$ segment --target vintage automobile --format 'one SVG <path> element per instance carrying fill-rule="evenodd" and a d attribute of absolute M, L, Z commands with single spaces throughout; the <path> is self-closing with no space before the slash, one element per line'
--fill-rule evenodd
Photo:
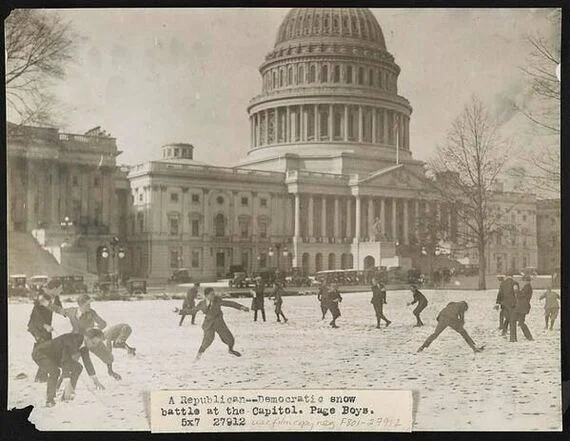
<path fill-rule="evenodd" d="M 106 293 L 110 292 L 112 288 L 116 283 L 117 278 L 116 274 L 110 273 L 99 273 L 99 279 L 94 285 L 93 290 L 96 292 Z"/>
<path fill-rule="evenodd" d="M 255 282 L 252 278 L 248 277 L 247 273 L 243 272 L 235 272 L 233 278 L 229 280 L 229 287 L 242 288 L 247 288 L 255 286 Z"/>
<path fill-rule="evenodd" d="M 17 274 L 9 277 L 8 284 L 8 295 L 13 296 L 27 296 L 30 292 L 29 288 L 27 284 L 27 276 L 22 274 Z"/>
<path fill-rule="evenodd" d="M 147 281 L 144 279 L 129 279 L 126 283 L 126 287 L 129 294 L 146 294 L 147 292 Z"/>
<path fill-rule="evenodd" d="M 87 293 L 88 289 L 87 285 L 84 280 L 84 276 L 80 275 L 73 275 L 69 277 L 70 290 L 71 288 L 73 293 Z"/>
<path fill-rule="evenodd" d="M 44 286 L 49 281 L 49 277 L 44 275 L 35 275 L 30 278 L 29 287 L 31 290 L 37 293 L 43 285 Z"/>
<path fill-rule="evenodd" d="M 286 284 L 289 286 L 299 287 L 306 286 L 311 286 L 311 279 L 307 275 L 303 273 L 302 269 L 299 267 L 293 267 L 289 276 L 285 278 Z"/>
<path fill-rule="evenodd" d="M 175 270 L 174 270 L 170 278 L 169 279 L 169 283 L 188 283 L 193 281 L 193 279 L 188 268 L 179 268 Z"/>

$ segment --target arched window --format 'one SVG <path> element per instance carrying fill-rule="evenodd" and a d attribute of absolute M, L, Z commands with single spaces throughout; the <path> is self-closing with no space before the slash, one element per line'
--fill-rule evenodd
<path fill-rule="evenodd" d="M 303 84 L 304 82 L 304 70 L 303 65 L 299 65 L 298 68 L 298 74 L 297 83 L 299 84 Z"/>
<path fill-rule="evenodd" d="M 288 68 L 287 85 L 289 85 L 293 84 L 293 70 L 292 66 L 289 66 Z"/>
<path fill-rule="evenodd" d="M 317 253 L 315 256 L 315 271 L 317 272 L 322 271 L 322 264 L 323 262 L 322 255 L 321 253 Z"/>
<path fill-rule="evenodd" d="M 350 65 L 347 66 L 346 76 L 346 80 L 347 84 L 352 84 L 353 82 L 353 67 Z"/>
<path fill-rule="evenodd" d="M 339 65 L 335 65 L 334 67 L 333 80 L 334 83 L 339 83 L 340 81 L 340 67 Z"/>
<path fill-rule="evenodd" d="M 328 257 L 328 268 L 329 270 L 333 270 L 336 269 L 336 258 L 335 254 L 331 253 L 330 253 Z"/>
<path fill-rule="evenodd" d="M 224 215 L 220 213 L 215 216 L 214 222 L 215 224 L 215 236 L 220 237 L 226 236 L 225 235 L 225 227 L 226 223 Z"/>
<path fill-rule="evenodd" d="M 328 65 L 324 64 L 321 68 L 321 82 L 324 83 L 328 82 Z"/>
<path fill-rule="evenodd" d="M 364 83 L 364 69 L 363 67 L 359 67 L 358 72 L 358 79 L 357 84 L 359 85 L 363 85 Z"/>
<path fill-rule="evenodd" d="M 316 67 L 313 63 L 309 68 L 309 72 L 308 83 L 313 83 L 315 82 L 316 72 Z"/>

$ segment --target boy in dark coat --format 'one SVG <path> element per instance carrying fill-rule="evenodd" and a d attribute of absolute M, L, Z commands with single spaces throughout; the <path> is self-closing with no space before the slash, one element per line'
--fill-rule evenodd
<path fill-rule="evenodd" d="M 181 327 L 186 315 L 190 315 L 186 312 L 195 307 L 197 295 L 198 295 L 198 291 L 199 283 L 194 283 L 194 286 L 187 291 L 187 295 L 183 302 L 182 308 L 179 310 L 174 310 L 181 315 L 179 325 Z M 191 324 L 195 324 L 196 311 L 195 313 L 191 315 Z"/>
<path fill-rule="evenodd" d="M 205 289 L 205 299 L 199 302 L 191 311 L 202 311 L 205 316 L 202 326 L 203 332 L 203 340 L 196 357 L 197 361 L 212 343 L 217 333 L 221 339 L 228 347 L 230 355 L 241 356 L 239 352 L 234 350 L 234 346 L 235 340 L 231 332 L 228 328 L 223 318 L 222 306 L 236 309 L 247 312 L 248 308 L 236 302 L 221 299 L 219 296 L 216 296 L 213 288 L 209 287 Z"/>
<path fill-rule="evenodd" d="M 325 281 L 323 281 L 321 286 L 319 288 L 317 294 L 317 299 L 320 303 L 320 306 L 322 314 L 322 320 L 324 320 L 327 312 L 329 309 L 329 304 L 328 300 L 329 294 L 329 289 Z"/>
<path fill-rule="evenodd" d="M 336 284 L 332 284 L 328 292 L 327 301 L 328 308 L 331 312 L 333 318 L 329 325 L 333 328 L 339 328 L 336 324 L 337 318 L 341 316 L 339 304 L 342 302 L 342 298 L 337 288 Z"/>
<path fill-rule="evenodd" d="M 377 322 L 377 328 L 380 328 L 381 320 L 385 321 L 387 326 L 391 325 L 391 321 L 386 318 L 383 313 L 383 305 L 387 303 L 386 298 L 386 290 L 383 284 L 373 277 L 372 282 L 372 296 L 371 303 L 373 306 L 375 311 Z"/>
<path fill-rule="evenodd" d="M 89 329 L 83 334 L 71 333 L 63 334 L 51 340 L 38 344 L 33 353 L 33 358 L 37 365 L 47 372 L 47 395 L 46 406 L 51 407 L 55 405 L 55 397 L 61 368 L 61 379 L 70 379 L 65 387 L 62 399 L 67 400 L 73 399 L 74 390 L 83 367 L 77 360 L 81 356 L 84 365 L 96 388 L 100 390 L 104 388 L 97 378 L 89 353 L 90 349 L 102 343 L 104 336 L 101 330 L 95 329 Z"/>
<path fill-rule="evenodd" d="M 53 312 L 50 308 L 51 300 L 51 296 L 42 291 L 41 291 L 34 303 L 27 327 L 28 330 L 35 339 L 34 350 L 38 344 L 48 341 L 52 339 L 52 333 L 53 329 L 51 325 L 52 321 Z M 46 382 L 48 378 L 47 373 L 40 367 L 37 371 L 35 378 L 35 382 Z"/>
<path fill-rule="evenodd" d="M 559 303 L 560 295 L 554 292 L 549 288 L 540 296 L 539 300 L 545 300 L 545 306 L 544 304 L 545 312 L 545 329 L 549 329 L 549 321 L 550 323 L 550 330 L 552 330 L 556 319 L 558 315 L 560 306 L 559 307 Z"/>
<path fill-rule="evenodd" d="M 285 323 L 289 320 L 283 315 L 282 307 L 283 301 L 282 296 L 284 292 L 283 285 L 281 282 L 276 282 L 275 287 L 274 293 L 274 297 L 275 313 L 277 317 L 277 322 L 281 321 L 280 319 L 282 316 Z"/>
<path fill-rule="evenodd" d="M 496 309 L 500 310 L 499 317 L 499 330 L 503 329 L 505 325 L 505 321 L 506 322 L 508 327 L 508 322 L 505 310 L 505 306 L 503 305 L 502 304 L 502 298 L 503 294 L 499 288 L 497 295 L 496 301 L 496 305 L 495 309 Z M 505 279 L 505 277 L 501 275 L 502 276 L 497 276 L 498 281 L 500 286 Z"/>
<path fill-rule="evenodd" d="M 532 341 L 533 339 L 531 332 L 525 322 L 526 315 L 530 312 L 531 307 L 530 303 L 532 296 L 532 287 L 530 283 L 530 277 L 526 276 L 522 279 L 525 283 L 521 291 L 518 289 L 518 285 L 515 281 L 514 290 L 516 301 L 514 312 L 515 314 L 515 325 L 511 330 L 511 337 L 510 341 L 514 342 L 517 341 L 516 327 L 517 323 L 521 328 L 526 339 Z M 513 336 L 514 333 L 514 340 Z"/>
<path fill-rule="evenodd" d="M 261 311 L 262 318 L 265 323 L 266 317 L 264 307 L 264 286 L 263 281 L 261 277 L 256 277 L 256 284 L 255 289 L 251 290 L 253 297 L 252 304 L 252 308 L 251 308 L 254 312 L 254 321 L 257 321 L 258 311 Z"/>
<path fill-rule="evenodd" d="M 472 339 L 468 334 L 464 328 L 464 315 L 468 308 L 467 302 L 463 301 L 459 302 L 451 302 L 441 311 L 437 317 L 437 325 L 435 330 L 432 335 L 430 335 L 416 352 L 421 352 L 426 348 L 449 326 L 461 335 L 474 352 L 481 352 L 484 347 L 477 347 Z"/>
<path fill-rule="evenodd" d="M 510 327 L 510 341 L 516 341 L 516 329 L 513 330 L 516 319 L 514 310 L 516 305 L 516 300 L 514 292 L 514 286 L 516 282 L 513 279 L 513 272 L 509 271 L 506 276 L 506 278 L 500 283 L 499 290 L 497 297 L 504 312 L 505 318 L 502 331 L 503 336 L 507 335 L 507 331 Z"/>
<path fill-rule="evenodd" d="M 417 303 L 417 305 L 413 311 L 413 313 L 416 318 L 417 322 L 415 326 L 418 327 L 423 326 L 424 324 L 421 319 L 420 315 L 423 310 L 427 307 L 428 303 L 427 299 L 419 290 L 416 286 L 412 285 L 410 289 L 413 295 L 413 301 L 408 303 L 407 302 L 407 307 Z"/>

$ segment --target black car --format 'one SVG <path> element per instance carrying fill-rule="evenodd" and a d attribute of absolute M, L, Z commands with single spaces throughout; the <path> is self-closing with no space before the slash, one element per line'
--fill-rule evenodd
<path fill-rule="evenodd" d="M 188 283 L 193 281 L 193 279 L 188 268 L 181 268 L 174 270 L 170 278 L 169 277 L 169 282 L 174 283 Z"/>

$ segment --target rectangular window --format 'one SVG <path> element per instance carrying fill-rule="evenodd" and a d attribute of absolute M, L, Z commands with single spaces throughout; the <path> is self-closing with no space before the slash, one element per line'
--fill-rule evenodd
<path fill-rule="evenodd" d="M 138 202 L 142 202 L 143 200 L 143 193 L 140 193 L 139 196 L 138 200 L 140 201 Z"/>
<path fill-rule="evenodd" d="M 266 268 L 267 264 L 267 255 L 263 253 L 259 255 L 259 267 L 262 268 Z"/>
<path fill-rule="evenodd" d="M 179 268 L 180 260 L 179 250 L 170 250 L 170 268 L 173 269 Z"/>
<path fill-rule="evenodd" d="M 179 225 L 178 218 L 174 217 L 173 217 L 171 218 L 170 219 L 170 235 L 173 236 L 178 235 L 179 233 Z"/>
<path fill-rule="evenodd" d="M 241 205 L 243 206 L 247 206 L 248 204 L 248 197 L 242 197 L 241 200 Z"/>
<path fill-rule="evenodd" d="M 192 220 L 192 236 L 196 237 L 199 236 L 199 220 Z"/>
<path fill-rule="evenodd" d="M 98 177 L 95 177 L 94 180 L 94 186 L 97 187 L 99 186 L 100 182 Z"/>
<path fill-rule="evenodd" d="M 352 84 L 353 82 L 353 67 L 349 65 L 348 67 L 347 65 L 346 78 L 346 83 L 348 84 Z"/>
<path fill-rule="evenodd" d="M 240 232 L 240 236 L 243 240 L 249 237 L 249 223 L 247 218 L 240 218 L 239 221 Z"/>
<path fill-rule="evenodd" d="M 192 202 L 195 203 L 199 203 L 200 201 L 200 196 L 197 194 L 192 194 Z"/>
<path fill-rule="evenodd" d="M 73 176 L 72 179 L 72 184 L 73 186 L 77 186 L 79 185 L 78 178 L 77 176 Z"/>
<path fill-rule="evenodd" d="M 341 139 L 342 135 L 342 115 L 339 113 L 335 113 L 334 116 L 333 132 L 334 139 Z"/>
<path fill-rule="evenodd" d="M 192 268 L 199 268 L 200 264 L 200 252 L 196 250 L 193 250 L 192 253 L 192 257 L 191 264 Z"/>
<path fill-rule="evenodd" d="M 259 236 L 262 238 L 267 238 L 267 226 L 266 222 L 260 222 L 259 225 Z"/>
<path fill-rule="evenodd" d="M 340 67 L 339 65 L 335 65 L 334 67 L 334 71 L 333 80 L 335 83 L 339 83 L 340 81 Z"/>
<path fill-rule="evenodd" d="M 261 198 L 260 201 L 260 206 L 263 207 L 267 207 L 267 199 L 265 198 Z"/>
<path fill-rule="evenodd" d="M 171 192 L 170 197 L 171 202 L 178 202 L 179 198 L 179 197 L 178 193 L 172 193 Z"/>

